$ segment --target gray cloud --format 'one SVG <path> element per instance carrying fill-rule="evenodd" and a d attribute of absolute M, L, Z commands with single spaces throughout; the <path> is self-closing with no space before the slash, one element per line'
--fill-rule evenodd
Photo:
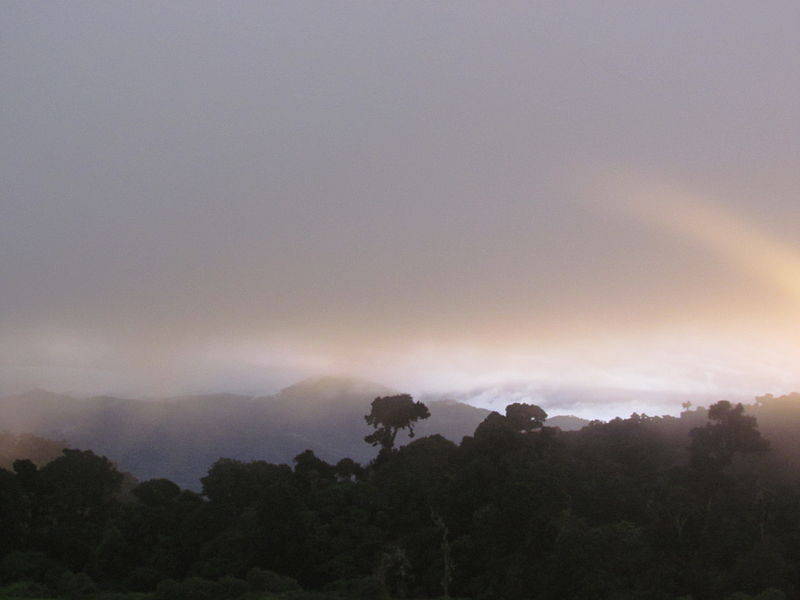
<path fill-rule="evenodd" d="M 619 2 L 467 3 L 10 3 L 2 6 L 0 71 L 4 89 L 0 117 L 0 336 L 0 385 L 74 385 L 152 389 L 208 385 L 255 388 L 323 369 L 383 374 L 401 384 L 431 379 L 420 366 L 395 373 L 391 364 L 410 364 L 423 346 L 442 349 L 429 368 L 447 373 L 449 357 L 467 347 L 475 360 L 460 373 L 487 373 L 520 353 L 562 352 L 563 344 L 603 346 L 609 338 L 647 340 L 665 328 L 703 337 L 739 338 L 751 332 L 799 352 L 787 335 L 788 311 L 761 280 L 705 247 L 604 208 L 597 178 L 621 170 L 644 173 L 717 200 L 766 235 L 794 244 L 800 156 L 800 43 L 795 30 L 800 14 L 798 3 Z M 607 366 L 629 359 L 611 353 L 602 360 Z"/>

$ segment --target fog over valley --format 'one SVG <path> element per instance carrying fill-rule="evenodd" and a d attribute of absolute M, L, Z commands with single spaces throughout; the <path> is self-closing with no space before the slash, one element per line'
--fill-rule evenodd
<path fill-rule="evenodd" d="M 502 0 L 311 0 L 5 1 L 0 12 L 0 600 L 800 600 L 800 3 L 796 0 Z"/>

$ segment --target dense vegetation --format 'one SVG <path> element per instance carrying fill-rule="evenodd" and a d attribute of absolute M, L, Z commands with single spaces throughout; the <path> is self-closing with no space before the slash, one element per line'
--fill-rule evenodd
<path fill-rule="evenodd" d="M 415 598 L 447 596 L 480 599 L 772 599 L 800 597 L 800 482 L 782 457 L 791 450 L 796 430 L 787 429 L 770 445 L 743 406 L 723 402 L 676 417 L 632 416 L 566 433 L 543 425 L 546 415 L 538 406 L 511 404 L 504 415 L 492 413 L 460 445 L 434 434 L 395 448 L 395 435 L 427 417 L 427 408 L 405 396 L 376 398 L 366 419 L 374 430 L 367 440 L 381 447 L 377 458 L 365 466 L 347 458 L 330 465 L 308 450 L 296 456 L 293 465 L 218 459 L 202 480 L 202 494 L 182 489 L 167 479 L 148 480 L 130 488 L 110 461 L 87 450 L 66 449 L 61 456 L 39 467 L 31 460 L 16 460 L 11 470 L 0 469 L 0 578 L 8 597 L 137 598 L 157 600 L 247 598 Z M 790 423 L 783 413 L 799 399 L 764 397 L 757 408 L 776 422 Z"/>

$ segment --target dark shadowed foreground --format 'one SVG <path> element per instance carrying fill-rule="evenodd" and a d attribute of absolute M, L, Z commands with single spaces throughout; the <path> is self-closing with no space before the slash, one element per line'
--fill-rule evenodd
<path fill-rule="evenodd" d="M 364 465 L 347 457 L 330 464 L 308 449 L 296 455 L 292 465 L 217 459 L 202 479 L 202 493 L 184 490 L 166 478 L 127 483 L 112 462 L 88 450 L 68 449 L 46 465 L 17 459 L 10 470 L 0 470 L 0 577 L 7 597 L 136 598 L 149 600 L 398 598 L 559 599 L 733 600 L 798 598 L 800 547 L 800 477 L 797 467 L 800 396 L 764 397 L 750 408 L 723 402 L 674 417 L 631 416 L 569 432 L 546 426 L 544 410 L 528 404 L 510 404 L 504 415 L 492 412 L 459 445 L 439 435 L 421 436 L 428 408 L 406 396 L 383 396 L 364 406 L 359 419 L 372 425 L 367 440 L 380 448 L 375 459 Z M 397 448 L 398 434 L 415 428 L 414 441 Z"/>

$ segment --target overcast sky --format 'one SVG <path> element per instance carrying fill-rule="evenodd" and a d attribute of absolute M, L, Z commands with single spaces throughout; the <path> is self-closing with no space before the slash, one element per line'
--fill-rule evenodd
<path fill-rule="evenodd" d="M 720 396 L 800 389 L 800 3 L 794 1 L 620 2 L 104 2 L 4 2 L 0 8 L 0 393 L 36 386 L 73 393 L 159 394 L 217 390 L 267 392 L 307 375 L 349 372 L 414 392 L 459 390 L 510 383 L 580 388 Z"/>

